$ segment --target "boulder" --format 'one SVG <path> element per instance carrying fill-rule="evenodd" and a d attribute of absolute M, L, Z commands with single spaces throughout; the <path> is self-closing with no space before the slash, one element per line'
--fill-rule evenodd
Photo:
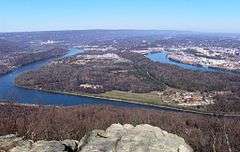
<path fill-rule="evenodd" d="M 90 134 L 85 136 L 81 141 L 82 145 L 78 148 L 83 152 L 95 151 L 114 152 L 193 152 L 192 148 L 185 142 L 183 138 L 177 136 L 177 135 L 169 133 L 157 127 L 154 127 L 146 124 L 144 125 L 139 125 L 135 127 L 131 125 L 127 124 L 127 125 L 114 124 L 105 131 L 100 131 L 96 130 L 91 132 Z"/>
<path fill-rule="evenodd" d="M 79 141 L 72 140 L 56 141 L 40 141 L 34 142 L 31 140 L 24 140 L 24 138 L 18 137 L 15 135 L 9 135 L 0 137 L 0 152 L 193 152 L 192 148 L 184 141 L 184 139 L 174 134 L 169 133 L 157 127 L 154 127 L 146 124 L 142 125 L 139 125 L 135 127 L 129 124 L 124 125 L 118 124 L 114 124 L 105 130 L 94 130 L 87 134 Z"/>
<path fill-rule="evenodd" d="M 45 140 L 34 142 L 31 140 L 24 140 L 24 138 L 20 137 L 15 136 L 17 135 L 6 135 L 8 136 L 4 136 L 0 137 L 0 152 L 66 152 L 70 151 L 69 152 L 77 151 L 78 145 L 78 141 L 73 140 L 55 141 L 43 141 Z"/>

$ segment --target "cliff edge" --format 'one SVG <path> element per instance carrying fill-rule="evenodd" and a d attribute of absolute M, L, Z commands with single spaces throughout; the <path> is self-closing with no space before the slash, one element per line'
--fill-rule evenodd
<path fill-rule="evenodd" d="M 142 125 L 139 125 L 135 127 L 129 124 L 122 125 L 118 124 L 112 124 L 106 131 L 102 130 L 94 130 L 86 135 L 79 141 L 74 140 L 54 141 L 39 141 L 25 140 L 21 137 L 17 137 L 16 135 L 9 135 L 0 137 L 0 152 L 193 152 L 192 148 L 184 141 L 184 139 L 174 134 L 169 133 L 157 127 L 154 127 L 146 124 Z"/>

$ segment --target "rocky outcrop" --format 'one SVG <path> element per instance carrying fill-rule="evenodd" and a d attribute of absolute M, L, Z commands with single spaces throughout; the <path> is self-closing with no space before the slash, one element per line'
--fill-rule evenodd
<path fill-rule="evenodd" d="M 39 141 L 35 142 L 31 140 L 25 140 L 22 138 L 15 135 L 8 135 L 6 136 L 0 137 L 0 152 L 70 152 L 77 151 L 78 149 L 78 141 L 71 140 L 57 141 Z"/>
<path fill-rule="evenodd" d="M 173 134 L 167 132 L 159 128 L 148 125 L 139 125 L 135 127 L 128 124 L 124 125 L 116 124 L 112 124 L 106 131 L 100 130 L 95 130 L 87 134 L 79 141 L 72 140 L 56 141 L 40 141 L 34 142 L 30 140 L 24 140 L 23 138 L 12 135 L 4 136 L 0 137 L 0 152 L 63 152 L 124 152 L 193 152 L 192 148 L 187 144 L 185 143 L 184 139 Z"/>

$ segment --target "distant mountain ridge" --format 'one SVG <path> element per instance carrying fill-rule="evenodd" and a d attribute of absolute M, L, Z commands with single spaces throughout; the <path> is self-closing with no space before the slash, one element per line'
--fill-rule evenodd
<path fill-rule="evenodd" d="M 19 43 L 9 41 L 2 39 L 0 39 L 0 53 L 5 53 L 14 52 L 18 52 L 27 50 L 27 46 L 18 44 Z"/>

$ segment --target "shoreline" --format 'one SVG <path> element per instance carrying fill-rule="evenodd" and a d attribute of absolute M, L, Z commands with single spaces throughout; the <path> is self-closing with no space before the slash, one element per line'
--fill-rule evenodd
<path fill-rule="evenodd" d="M 13 72 L 19 68 L 23 67 L 24 66 L 30 65 L 36 63 L 44 61 L 47 61 L 53 59 L 53 60 L 65 55 L 67 53 L 63 53 L 65 54 L 51 57 L 44 58 L 37 60 L 35 60 L 35 61 L 23 64 L 22 64 L 15 66 L 7 71 L 7 72 L 0 74 L 0 78 L 2 76 L 4 76 L 8 74 Z"/>
<path fill-rule="evenodd" d="M 206 68 L 214 70 L 218 70 L 215 72 L 218 72 L 229 73 L 229 72 L 233 74 L 240 74 L 240 73 L 239 69 L 234 69 L 236 70 L 231 69 L 221 68 L 220 67 L 206 66 L 199 64 L 191 64 L 183 62 L 174 58 L 169 57 L 167 56 L 170 61 L 183 64 L 188 65 L 190 65 L 198 67 Z"/>
<path fill-rule="evenodd" d="M 139 106 L 139 108 L 148 109 L 168 111 L 177 112 L 183 112 L 188 113 L 205 115 L 212 116 L 223 116 L 228 114 L 226 113 L 218 113 L 210 112 L 203 110 L 194 109 L 194 108 L 175 105 L 165 104 L 159 104 L 149 103 L 138 101 L 130 100 L 118 98 L 105 97 L 100 95 L 94 94 L 85 94 L 69 92 L 59 91 L 50 90 L 37 88 L 22 86 L 17 84 L 15 80 L 14 86 L 15 85 L 17 87 L 30 90 L 36 90 L 40 91 L 45 92 L 56 94 L 66 95 L 73 96 L 90 98 L 106 100 L 114 102 L 119 102 L 131 104 L 136 105 L 136 107 Z M 62 107 L 68 107 L 66 106 L 62 105 L 64 106 Z M 55 105 L 52 105 L 52 106 L 56 106 Z M 59 106 L 60 105 L 56 105 L 57 106 Z M 73 106 L 75 106 L 74 104 Z M 240 115 L 239 116 L 240 118 Z"/>
<path fill-rule="evenodd" d="M 209 66 L 205 66 L 200 64 L 191 64 L 183 62 L 174 58 L 169 57 L 169 53 L 168 55 L 167 51 L 158 51 L 156 52 L 152 51 L 154 52 L 149 52 L 144 55 L 148 55 L 149 53 L 154 54 L 163 52 L 167 53 L 167 58 L 171 61 L 177 63 L 188 65 L 194 66 L 198 67 L 203 68 L 214 70 L 218 70 L 216 71 L 211 71 L 215 73 L 217 72 L 220 73 L 225 73 L 236 74 L 240 74 L 240 69 L 229 69 L 218 67 Z"/>
<path fill-rule="evenodd" d="M 199 110 L 188 108 L 186 108 L 179 106 L 180 107 L 168 105 L 159 105 L 141 102 L 133 101 L 126 101 L 128 100 L 110 98 L 97 96 L 89 94 L 81 94 L 66 92 L 49 90 L 43 89 L 39 89 L 21 86 L 16 84 L 15 83 L 16 87 L 17 87 L 30 90 L 42 91 L 47 93 L 51 93 L 58 94 L 74 96 L 78 97 L 82 97 L 98 99 L 107 100 L 116 102 L 120 102 L 138 105 L 143 107 L 141 107 L 139 107 L 143 109 L 158 110 L 174 112 L 177 112 L 193 114 L 208 116 L 215 117 L 240 117 L 240 115 L 236 114 L 218 113 L 210 112 Z M 72 107 L 79 106 L 81 105 L 63 106 L 48 105 L 46 106 L 63 107 Z M 146 107 L 144 108 L 144 105 Z M 36 105 L 37 107 L 37 104 Z"/>

